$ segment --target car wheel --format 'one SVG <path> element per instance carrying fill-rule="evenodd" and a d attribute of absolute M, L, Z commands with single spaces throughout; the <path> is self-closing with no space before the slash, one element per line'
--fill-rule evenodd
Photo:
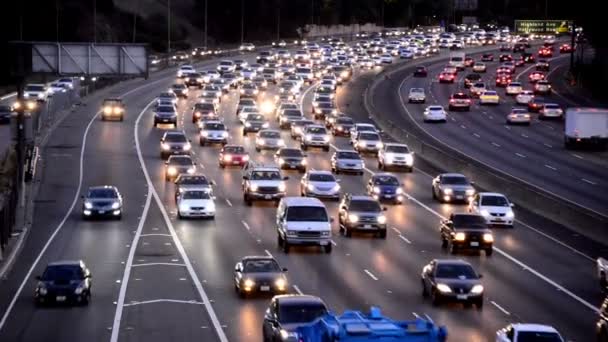
<path fill-rule="evenodd" d="M 261 152 L 261 149 L 260 148 L 256 146 L 255 150 L 257 151 L 255 152 Z"/>
<path fill-rule="evenodd" d="M 251 206 L 252 205 L 252 201 L 251 200 L 247 194 L 244 194 L 244 198 L 243 198 L 245 203 L 246 203 L 247 206 Z"/>
<path fill-rule="evenodd" d="M 83 306 L 87 306 L 89 303 L 91 298 L 91 294 L 90 293 L 86 293 L 88 294 L 83 298 L 82 299 L 81 303 Z"/>
<path fill-rule="evenodd" d="M 203 139 L 199 139 L 199 142 L 200 146 L 205 146 L 205 141 Z"/>
<path fill-rule="evenodd" d="M 439 199 L 438 198 L 433 187 L 432 186 L 431 192 L 432 190 L 432 198 L 435 200 Z"/>
<path fill-rule="evenodd" d="M 286 254 L 288 254 L 290 249 L 290 245 L 289 245 L 288 241 L 284 240 L 283 243 L 283 252 Z"/>
<path fill-rule="evenodd" d="M 301 147 L 303 151 L 307 151 L 308 149 L 307 145 L 303 144 L 301 144 Z"/>
<path fill-rule="evenodd" d="M 381 162 L 379 161 L 378 160 L 377 168 L 382 171 L 383 171 L 383 166 Z"/>
<path fill-rule="evenodd" d="M 223 163 L 219 163 L 219 167 L 222 169 L 225 169 L 225 165 Z"/>
<path fill-rule="evenodd" d="M 422 291 L 422 297 L 424 298 L 428 298 L 429 296 L 429 294 L 426 288 L 426 286 L 423 279 L 422 281 L 421 279 Z"/>
<path fill-rule="evenodd" d="M 441 300 L 440 296 L 437 292 L 436 290 L 432 290 L 431 295 L 431 299 L 433 307 L 434 306 L 438 306 L 441 304 Z"/>
<path fill-rule="evenodd" d="M 486 256 L 488 256 L 488 257 L 492 255 L 493 251 L 493 248 L 489 248 L 485 250 Z"/>
<path fill-rule="evenodd" d="M 332 251 L 332 245 L 331 243 L 329 244 L 325 246 L 324 245 L 324 250 L 326 254 L 330 254 Z"/>
<path fill-rule="evenodd" d="M 478 310 L 482 310 L 483 308 L 483 304 L 484 302 L 482 297 L 481 299 L 477 300 L 475 304 Z"/>
<path fill-rule="evenodd" d="M 322 149 L 326 152 L 329 152 L 330 148 L 331 147 L 327 146 Z"/>
<path fill-rule="evenodd" d="M 381 230 L 378 235 L 379 235 L 379 238 L 384 239 L 386 239 L 387 235 L 387 233 L 386 229 L 382 230 Z"/>
<path fill-rule="evenodd" d="M 348 227 L 344 226 L 344 236 L 348 238 L 351 238 L 352 236 L 352 230 L 348 229 Z"/>
<path fill-rule="evenodd" d="M 441 239 L 441 245 L 442 249 L 444 249 L 448 247 L 448 240 L 446 239 L 442 236 Z"/>

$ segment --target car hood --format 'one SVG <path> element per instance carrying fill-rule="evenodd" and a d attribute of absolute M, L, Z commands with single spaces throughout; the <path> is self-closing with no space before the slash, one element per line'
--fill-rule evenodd
<path fill-rule="evenodd" d="M 60 279 L 59 279 L 55 279 L 57 280 L 45 280 L 41 282 L 48 288 L 71 288 L 75 289 L 84 281 L 80 280 Z"/>
<path fill-rule="evenodd" d="M 363 160 L 361 159 L 347 159 L 342 158 L 335 160 L 340 163 L 363 163 Z"/>
<path fill-rule="evenodd" d="M 444 278 L 437 278 L 435 279 L 437 283 L 445 284 L 449 286 L 453 289 L 456 288 L 466 288 L 469 290 L 475 285 L 480 284 L 480 281 L 477 279 L 464 279 Z"/>
<path fill-rule="evenodd" d="M 258 186 L 269 186 L 278 187 L 282 182 L 282 180 L 251 180 L 249 181 L 253 184 L 255 184 Z"/>
<path fill-rule="evenodd" d="M 255 282 L 260 282 L 265 281 L 272 282 L 276 280 L 281 278 L 286 279 L 286 278 L 282 272 L 253 272 L 249 273 L 243 273 L 243 278 L 246 279 L 251 279 Z"/>
<path fill-rule="evenodd" d="M 512 209 L 508 206 L 480 206 L 479 210 L 486 210 L 490 213 L 500 213 L 505 214 L 511 211 Z"/>
<path fill-rule="evenodd" d="M 333 189 L 339 183 L 335 182 L 325 182 L 317 181 L 319 182 L 312 181 L 307 184 L 311 185 L 315 188 L 326 188 Z"/>
<path fill-rule="evenodd" d="M 441 187 L 440 188 L 444 189 L 448 188 L 453 190 L 454 191 L 463 191 L 475 189 L 472 186 L 468 185 L 453 185 L 443 184 L 439 186 Z"/>
<path fill-rule="evenodd" d="M 287 226 L 289 230 L 308 231 L 326 231 L 331 229 L 329 221 L 325 222 L 309 221 L 296 222 L 292 221 L 288 221 Z"/>
<path fill-rule="evenodd" d="M 213 200 L 209 199 L 183 199 L 179 201 L 179 205 L 192 206 L 210 207 L 215 205 Z"/>

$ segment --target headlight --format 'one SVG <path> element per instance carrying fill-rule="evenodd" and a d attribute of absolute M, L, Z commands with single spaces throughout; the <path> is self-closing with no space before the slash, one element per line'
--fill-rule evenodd
<path fill-rule="evenodd" d="M 442 189 L 443 193 L 447 195 L 451 195 L 453 192 L 454 191 L 450 188 L 446 188 Z"/>
<path fill-rule="evenodd" d="M 48 292 L 44 284 L 45 283 L 39 282 L 38 286 L 38 290 L 39 294 L 43 296 L 47 294 Z"/>
<path fill-rule="evenodd" d="M 265 145 L 266 142 L 265 141 L 263 138 L 258 138 L 257 141 L 257 143 L 261 145 Z"/>
<path fill-rule="evenodd" d="M 376 193 L 380 193 L 381 191 L 382 190 L 378 187 L 376 185 L 373 189 L 373 192 Z"/>
<path fill-rule="evenodd" d="M 112 110 L 111 107 L 104 107 L 103 111 L 104 111 L 105 114 L 110 114 Z"/>
<path fill-rule="evenodd" d="M 75 289 L 74 293 L 77 295 L 83 294 L 82 293 L 84 289 L 85 288 L 81 285 L 80 285 Z"/>
<path fill-rule="evenodd" d="M 359 218 L 358 216 L 353 214 L 349 214 L 348 216 L 348 220 L 352 223 L 354 223 L 358 222 Z"/>
<path fill-rule="evenodd" d="M 286 191 L 286 184 L 284 183 L 279 184 L 279 188 L 278 186 L 279 191 L 283 192 Z"/>
<path fill-rule="evenodd" d="M 337 184 L 332 188 L 332 192 L 339 192 L 341 188 L 339 184 Z"/>
<path fill-rule="evenodd" d="M 466 238 L 466 234 L 462 232 L 460 232 L 455 234 L 454 239 L 457 241 L 464 241 Z"/>
<path fill-rule="evenodd" d="M 481 215 L 485 217 L 486 217 L 490 216 L 490 214 L 488 210 L 484 209 L 483 208 L 480 212 Z"/>
<path fill-rule="evenodd" d="M 228 136 L 228 132 L 224 131 L 223 133 L 222 131 L 222 136 L 223 138 L 227 138 Z"/>
<path fill-rule="evenodd" d="M 262 126 L 264 128 L 268 128 L 269 127 L 269 123 L 263 123 Z"/>
<path fill-rule="evenodd" d="M 315 111 L 318 115 L 319 114 L 323 112 L 322 111 L 320 108 L 316 108 Z"/>
<path fill-rule="evenodd" d="M 365 142 L 361 141 L 358 143 L 358 146 L 363 148 L 364 147 L 366 146 Z"/>
<path fill-rule="evenodd" d="M 120 203 L 118 202 L 114 202 L 111 207 L 113 208 L 111 209 L 118 209 L 120 207 Z"/>
<path fill-rule="evenodd" d="M 224 159 L 224 161 L 228 162 L 232 161 L 232 156 L 230 155 L 225 155 L 223 159 Z"/>
<path fill-rule="evenodd" d="M 493 240 L 493 235 L 490 233 L 485 233 L 484 235 L 483 233 L 483 238 L 484 242 L 493 242 L 494 238 Z"/>
<path fill-rule="evenodd" d="M 386 216 L 382 215 L 377 218 L 379 224 L 385 224 L 387 221 Z"/>
<path fill-rule="evenodd" d="M 473 189 L 467 189 L 466 191 L 466 195 L 469 196 L 471 196 L 475 194 L 475 190 Z"/>
<path fill-rule="evenodd" d="M 84 205 L 86 209 L 92 209 L 93 207 L 92 203 L 90 202 L 85 202 Z"/>
<path fill-rule="evenodd" d="M 184 145 L 183 148 L 184 151 L 189 151 L 191 148 L 191 144 L 187 143 L 189 144 Z"/>
<path fill-rule="evenodd" d="M 246 279 L 244 282 L 244 286 L 250 288 L 254 286 L 255 284 L 255 282 L 254 281 L 250 279 Z"/>
<path fill-rule="evenodd" d="M 471 293 L 476 294 L 480 294 L 484 291 L 484 287 L 482 285 L 478 284 L 476 286 L 475 284 L 471 290 Z"/>
<path fill-rule="evenodd" d="M 256 184 L 250 184 L 250 187 L 249 187 L 251 191 L 255 191 L 253 192 L 257 191 L 258 187 L 258 185 Z"/>
<path fill-rule="evenodd" d="M 311 184 L 310 183 L 307 187 L 308 190 L 310 191 L 314 191 L 315 189 L 315 187 Z"/>
<path fill-rule="evenodd" d="M 177 173 L 177 169 L 174 167 L 169 167 L 167 171 L 169 175 L 176 175 Z"/>
<path fill-rule="evenodd" d="M 403 193 L 403 189 L 401 188 L 397 188 L 396 190 L 396 194 L 402 194 Z"/>
<path fill-rule="evenodd" d="M 447 285 L 445 284 L 441 284 L 441 283 L 436 285 L 437 290 L 443 293 L 448 293 L 452 292 L 451 288 Z"/>
<path fill-rule="evenodd" d="M 514 212 L 511 210 L 507 212 L 506 215 L 507 218 L 514 218 Z"/>
<path fill-rule="evenodd" d="M 245 125 L 247 127 L 251 127 L 251 123 L 250 122 L 246 122 Z"/>
<path fill-rule="evenodd" d="M 280 332 L 281 339 L 283 340 L 287 340 L 291 338 L 297 338 L 297 333 L 293 332 L 289 332 L 283 329 Z"/>
<path fill-rule="evenodd" d="M 308 134 L 307 134 L 305 138 L 307 140 L 312 140 L 312 135 Z"/>
<path fill-rule="evenodd" d="M 278 145 L 280 146 L 284 145 L 284 140 L 283 139 L 279 139 L 277 142 Z"/>
<path fill-rule="evenodd" d="M 285 164 L 285 160 L 283 158 L 279 158 L 278 160 L 279 164 Z"/>
<path fill-rule="evenodd" d="M 280 278 L 275 281 L 275 286 L 280 290 L 284 290 L 287 284 L 287 283 L 284 278 Z"/>
<path fill-rule="evenodd" d="M 382 148 L 383 147 L 383 143 L 381 142 L 377 142 L 376 145 L 377 148 Z"/>
<path fill-rule="evenodd" d="M 192 167 L 188 169 L 187 172 L 189 174 L 193 174 L 195 171 L 195 169 L 196 168 Z"/>

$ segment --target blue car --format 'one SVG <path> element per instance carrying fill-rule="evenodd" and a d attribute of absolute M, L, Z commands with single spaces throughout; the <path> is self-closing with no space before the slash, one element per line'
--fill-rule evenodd
<path fill-rule="evenodd" d="M 65 261 L 53 262 L 48 265 L 42 275 L 37 277 L 38 283 L 35 290 L 34 298 L 37 305 L 49 304 L 53 303 L 60 304 L 64 303 L 71 304 L 88 305 L 91 295 L 91 273 L 82 260 L 76 261 Z"/>
<path fill-rule="evenodd" d="M 368 182 L 367 187 L 367 193 L 375 199 L 384 202 L 391 202 L 399 204 L 403 203 L 404 199 L 404 192 L 401 183 L 397 177 L 388 173 L 379 173 L 372 176 Z"/>

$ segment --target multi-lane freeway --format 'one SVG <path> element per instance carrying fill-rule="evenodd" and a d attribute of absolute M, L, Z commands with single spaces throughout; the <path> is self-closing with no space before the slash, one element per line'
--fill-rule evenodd
<path fill-rule="evenodd" d="M 603 247 L 580 236 L 574 246 L 552 232 L 551 224 L 521 209 L 520 220 L 513 229 L 495 229 L 495 253 L 491 257 L 473 254 L 458 255 L 482 274 L 486 300 L 483 310 L 455 305 L 435 307 L 421 296 L 420 276 L 422 267 L 434 258 L 451 257 L 442 249 L 438 231 L 440 219 L 455 211 L 465 211 L 465 205 L 436 203 L 429 192 L 434 170 L 420 162 L 412 173 L 397 173 L 409 199 L 402 205 L 388 205 L 387 217 L 389 228 L 387 240 L 362 237 L 347 238 L 339 234 L 337 224 L 333 223 L 332 254 L 318 253 L 316 249 L 296 248 L 286 255 L 276 245 L 275 207 L 269 204 L 244 205 L 241 187 L 242 171 L 218 168 L 218 146 L 198 146 L 198 128 L 191 123 L 190 110 L 200 92 L 192 89 L 188 100 L 178 100 L 179 125 L 193 141 L 192 155 L 199 171 L 214 180 L 217 212 L 214 220 L 178 220 L 173 194 L 175 185 L 165 181 L 164 161 L 159 158 L 159 141 L 166 127 L 154 128 L 152 110 L 157 96 L 175 82 L 175 69 L 154 73 L 149 80 L 130 80 L 93 94 L 55 129 L 43 153 L 44 173 L 35 208 L 34 224 L 22 252 L 0 288 L 0 341 L 195 341 L 261 341 L 261 325 L 270 297 L 241 299 L 234 291 L 233 272 L 235 263 L 247 255 L 272 255 L 288 272 L 290 292 L 319 295 L 333 311 L 380 306 L 386 314 L 396 318 L 428 317 L 447 327 L 452 341 L 485 341 L 493 339 L 497 330 L 512 322 L 533 322 L 553 325 L 570 341 L 592 341 L 598 306 L 603 298 L 594 279 L 594 257 Z M 504 128 L 502 106 L 458 114 L 447 126 L 430 128 L 433 134 L 442 134 L 465 146 L 467 142 L 493 157 L 496 151 L 477 140 L 492 139 L 504 149 L 505 170 L 537 170 L 534 153 L 549 158 L 559 154 L 556 143 L 550 148 L 537 145 L 555 140 L 551 128 L 555 123 L 535 123 L 530 130 Z M 93 274 L 92 300 L 87 307 L 35 307 L 33 300 L 36 278 L 48 262 L 69 259 L 84 259 Z M 122 221 L 82 221 L 80 196 L 87 187 L 105 184 L 117 185 L 126 201 Z M 256 152 L 253 135 L 245 136 L 235 114 L 239 93 L 233 90 L 222 99 L 219 113 L 230 130 L 230 143 L 243 144 L 256 162 L 273 163 L 272 152 Z M 369 121 L 360 103 L 364 84 L 375 72 L 355 70 L 355 79 L 337 90 L 337 106 L 358 121 Z M 572 173 L 580 177 L 595 177 L 587 163 L 564 154 L 556 166 L 565 170 L 546 170 L 553 182 Z M 125 122 L 104 122 L 98 117 L 102 99 L 109 96 L 121 96 L 126 106 Z M 363 193 L 366 180 L 377 171 L 375 158 L 367 156 L 364 176 L 340 175 L 343 193 Z M 307 158 L 310 169 L 330 170 L 330 152 L 310 150 Z M 419 81 L 441 104 L 455 87 L 430 83 L 426 80 Z M 298 100 L 306 116 L 310 116 L 314 84 L 305 87 Z M 285 172 L 289 177 L 287 191 L 289 196 L 299 195 L 299 173 Z M 347 138 L 332 138 L 332 149 L 351 149 Z M 512 143 L 528 154 L 525 163 L 510 155 Z M 337 217 L 337 203 L 325 202 L 331 216 Z M 288 146 L 300 146 L 284 130 L 282 135 Z M 199 69 L 215 69 L 216 60 L 195 66 Z M 453 132 L 459 129 L 478 132 L 481 138 Z M 420 117 L 416 107 L 407 106 L 414 120 Z M 400 89 L 401 93 L 418 81 L 407 80 Z M 266 97 L 276 94 L 276 86 L 269 87 Z"/>

